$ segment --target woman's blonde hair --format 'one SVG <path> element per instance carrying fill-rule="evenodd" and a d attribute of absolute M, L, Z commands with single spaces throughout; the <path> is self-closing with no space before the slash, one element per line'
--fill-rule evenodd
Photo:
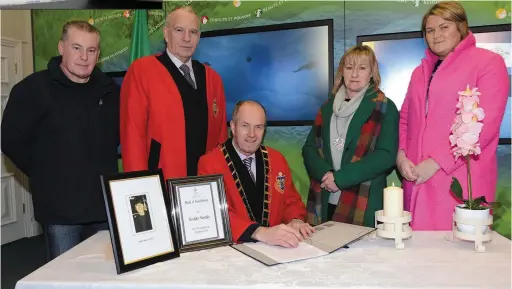
<path fill-rule="evenodd" d="M 357 59 L 359 59 L 362 57 L 368 57 L 370 64 L 373 82 L 375 90 L 378 90 L 381 80 L 377 61 L 373 50 L 369 46 L 365 45 L 356 45 L 347 50 L 341 59 L 339 63 L 332 90 L 332 94 L 335 95 L 344 83 L 343 74 L 343 70 L 346 65 L 355 63 Z"/>
<path fill-rule="evenodd" d="M 425 14 L 422 21 L 421 31 L 422 31 L 424 36 L 426 32 L 426 23 L 429 16 L 435 15 L 440 17 L 446 21 L 450 21 L 455 23 L 459 32 L 461 35 L 461 40 L 465 38 L 469 33 L 468 21 L 467 16 L 465 10 L 459 2 L 451 1 L 445 2 L 440 2 L 431 7 Z"/>

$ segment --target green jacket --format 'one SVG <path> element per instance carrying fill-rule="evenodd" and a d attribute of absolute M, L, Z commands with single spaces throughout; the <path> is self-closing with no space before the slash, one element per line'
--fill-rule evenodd
<path fill-rule="evenodd" d="M 364 218 L 364 226 L 375 227 L 375 212 L 383 209 L 383 190 L 387 185 L 386 177 L 394 170 L 397 155 L 399 134 L 398 130 L 399 114 L 395 104 L 389 99 L 385 116 L 381 124 L 381 131 L 376 143 L 374 151 L 370 151 L 360 161 L 352 163 L 351 160 L 355 152 L 361 129 L 375 107 L 375 102 L 371 100 L 377 96 L 377 92 L 370 86 L 364 96 L 351 121 L 347 132 L 345 148 L 339 170 L 334 172 L 335 184 L 342 190 L 360 184 L 366 181 L 371 180 L 367 209 Z M 316 135 L 314 125 L 311 130 L 303 147 L 303 157 L 306 170 L 311 178 L 320 182 L 322 178 L 328 171 L 333 170 L 330 143 L 330 125 L 333 112 L 333 104 L 334 98 L 332 97 L 320 108 L 322 120 L 323 155 L 325 159 L 320 156 L 316 146 Z M 323 190 L 321 194 L 322 202 L 321 218 L 323 222 L 327 220 L 327 209 L 330 192 Z"/>

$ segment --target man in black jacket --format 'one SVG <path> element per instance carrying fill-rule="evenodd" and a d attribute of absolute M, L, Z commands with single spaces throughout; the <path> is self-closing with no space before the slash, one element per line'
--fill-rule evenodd
<path fill-rule="evenodd" d="M 100 174 L 117 173 L 117 147 L 119 143 L 119 86 L 99 69 L 95 67 L 99 56 L 100 33 L 95 27 L 84 21 L 71 21 L 64 26 L 58 48 L 61 55 L 50 60 L 46 70 L 33 73 L 14 86 L 5 109 L 1 127 L 1 150 L 24 173 L 29 177 L 36 220 L 44 226 L 50 260 L 61 254 L 97 232 L 108 229 L 105 207 L 101 189 Z"/>

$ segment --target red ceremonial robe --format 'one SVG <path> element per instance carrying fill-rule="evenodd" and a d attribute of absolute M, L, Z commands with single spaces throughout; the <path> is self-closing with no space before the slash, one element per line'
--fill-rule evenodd
<path fill-rule="evenodd" d="M 256 153 L 256 184 L 261 183 L 262 192 L 256 192 L 256 196 L 248 194 L 249 185 L 245 185 L 249 176 L 248 170 L 244 167 L 240 158 L 234 150 L 230 138 L 226 143 L 204 155 L 200 159 L 198 169 L 198 175 L 223 174 L 228 206 L 231 229 L 234 242 L 241 242 L 240 237 L 251 225 L 257 223 L 261 225 L 270 227 L 289 222 L 293 219 L 305 220 L 307 212 L 304 204 L 292 181 L 292 175 L 286 160 L 280 152 L 265 146 L 261 146 L 260 151 Z M 257 197 L 256 204 L 263 204 L 259 211 L 249 205 L 251 197 Z M 245 193 L 247 197 L 242 197 Z"/>
<path fill-rule="evenodd" d="M 184 103 L 177 83 L 183 84 L 182 79 L 173 79 L 169 66 L 170 58 L 165 66 L 160 59 L 165 55 L 161 54 L 139 58 L 131 64 L 124 78 L 121 90 L 120 130 L 123 170 L 127 172 L 148 169 L 148 161 L 152 144 L 157 143 L 159 148 L 157 159 L 158 167 L 162 168 L 165 178 L 183 177 L 187 176 L 187 147 L 196 140 L 189 140 L 187 145 L 186 134 Z M 205 121 L 204 125 L 207 130 L 206 145 L 204 152 L 208 152 L 227 139 L 226 105 L 224 91 L 220 76 L 208 66 L 198 63 L 192 65 L 197 65 L 204 71 L 203 75 L 195 75 L 197 80 L 202 78 L 206 89 L 202 88 L 207 97 L 207 128 Z M 183 77 L 179 73 L 174 73 L 175 77 Z M 173 71 L 178 71 L 175 65 Z"/>

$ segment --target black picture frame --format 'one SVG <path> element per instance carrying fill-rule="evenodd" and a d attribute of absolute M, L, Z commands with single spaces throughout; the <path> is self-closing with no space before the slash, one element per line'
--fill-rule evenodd
<path fill-rule="evenodd" d="M 228 206 L 223 177 L 222 173 L 212 175 L 195 176 L 180 178 L 172 178 L 166 180 L 169 194 L 172 206 L 171 218 L 176 229 L 176 234 L 178 238 L 178 242 L 181 253 L 214 248 L 224 246 L 228 246 L 232 244 L 232 234 L 228 210 Z M 217 237 L 213 237 L 194 241 L 186 241 L 186 236 L 184 226 L 184 211 L 182 207 L 182 201 L 184 201 L 181 195 L 180 188 L 189 187 L 195 187 L 209 185 L 210 189 L 211 197 L 214 203 L 213 212 L 214 221 L 217 228 Z M 185 211 L 188 213 L 192 212 L 191 206 Z M 198 216 L 205 215 L 205 212 L 198 212 Z M 223 224 L 219 224 L 219 218 Z M 221 229 L 223 235 L 219 234 Z M 217 197 L 217 202 L 214 201 Z M 215 195 L 215 189 L 217 194 Z"/>
<path fill-rule="evenodd" d="M 174 224 L 171 218 L 171 203 L 165 188 L 165 184 L 162 169 L 150 171 L 136 171 L 100 176 L 110 230 L 110 234 L 117 274 L 120 274 L 145 267 L 152 264 L 165 261 L 179 257 L 180 253 Z"/>

